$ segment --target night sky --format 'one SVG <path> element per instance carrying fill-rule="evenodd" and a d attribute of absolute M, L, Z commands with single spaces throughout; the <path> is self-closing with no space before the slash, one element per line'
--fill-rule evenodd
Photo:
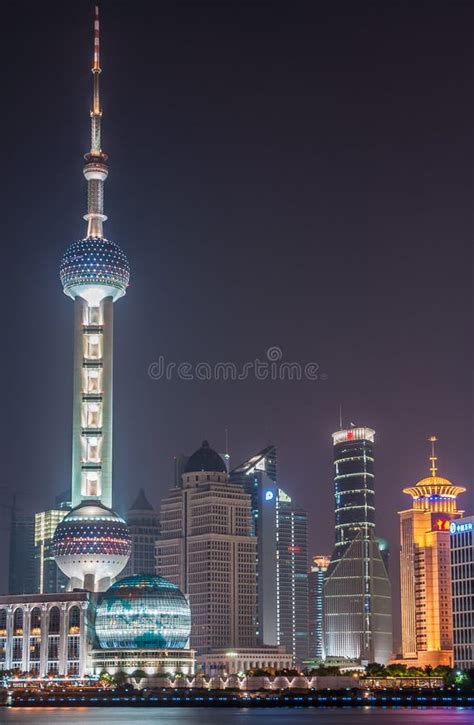
<path fill-rule="evenodd" d="M 472 255 L 471 249 L 472 151 L 472 6 L 467 2 L 115 2 L 104 0 L 102 7 L 103 146 L 110 156 L 110 175 L 106 185 L 106 235 L 126 249 L 133 273 L 128 294 L 115 305 L 114 506 L 123 513 L 141 486 L 155 506 L 173 482 L 173 455 L 195 451 L 205 437 L 218 451 L 224 451 L 226 426 L 234 466 L 272 441 L 278 445 L 280 484 L 309 511 L 310 552 L 331 552 L 333 542 L 333 497 L 331 433 L 338 428 L 340 403 L 345 420 L 376 428 L 377 534 L 390 538 L 395 615 L 398 609 L 398 511 L 410 502 L 400 489 L 428 474 L 428 435 L 438 435 L 439 472 L 457 483 L 472 486 Z M 16 491 L 25 512 L 50 508 L 57 493 L 70 485 L 72 386 L 73 304 L 62 293 L 57 269 L 64 249 L 85 232 L 86 185 L 82 175 L 82 154 L 88 150 L 93 7 L 83 0 L 55 5 L 17 1 L 3 4 L 2 69 L 2 245 L 3 341 L 1 361 L 3 458 L 0 491 L 6 505 Z M 315 381 L 198 382 L 150 380 L 146 370 L 160 355 L 173 362 L 265 360 L 270 346 L 280 346 L 285 361 L 317 362 L 327 379 Z M 3 508 L 1 519 L 5 547 L 9 511 Z M 464 509 L 473 512 L 472 488 L 463 498 Z M 6 557 L 2 556 L 2 589 L 6 588 Z"/>

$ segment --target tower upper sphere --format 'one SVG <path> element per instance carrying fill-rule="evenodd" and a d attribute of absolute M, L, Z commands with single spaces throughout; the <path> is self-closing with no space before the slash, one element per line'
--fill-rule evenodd
<path fill-rule="evenodd" d="M 105 296 L 111 296 L 114 300 L 124 295 L 129 282 L 130 272 L 129 264 L 126 255 L 115 242 L 102 238 L 92 236 L 72 243 L 67 249 L 62 259 L 60 267 L 60 276 L 65 294 L 73 298 L 80 296 L 94 302 L 93 296 L 98 296 L 98 301 Z"/>

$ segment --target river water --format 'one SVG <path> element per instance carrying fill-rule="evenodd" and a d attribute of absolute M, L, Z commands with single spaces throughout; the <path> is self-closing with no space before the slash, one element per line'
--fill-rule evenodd
<path fill-rule="evenodd" d="M 258 710 L 254 709 L 226 708 L 48 708 L 0 708 L 0 723 L 10 723 L 34 725 L 126 725 L 320 725 L 474 725 L 474 709 L 457 708 L 447 709 L 411 709 L 407 708 L 391 709 L 369 708 L 326 709 L 318 708 L 275 708 Z"/>

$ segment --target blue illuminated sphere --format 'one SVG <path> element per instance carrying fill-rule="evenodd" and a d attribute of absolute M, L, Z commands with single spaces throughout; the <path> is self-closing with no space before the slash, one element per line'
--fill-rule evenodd
<path fill-rule="evenodd" d="M 71 244 L 67 249 L 62 259 L 60 267 L 60 277 L 64 292 L 73 298 L 81 293 L 81 289 L 98 286 L 106 287 L 115 299 L 124 295 L 129 282 L 130 274 L 129 264 L 126 255 L 116 243 L 104 238 L 88 237 Z"/>
<path fill-rule="evenodd" d="M 191 631 L 191 613 L 187 599 L 175 584 L 160 576 L 146 574 L 126 577 L 113 584 L 103 595 L 96 614 L 95 629 L 101 648 L 108 649 L 185 649 Z"/>

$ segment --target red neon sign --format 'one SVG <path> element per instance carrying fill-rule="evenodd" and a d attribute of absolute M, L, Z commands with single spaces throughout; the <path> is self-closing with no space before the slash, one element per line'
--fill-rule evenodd
<path fill-rule="evenodd" d="M 291 553 L 298 554 L 296 553 L 301 553 L 301 547 L 297 545 L 291 545 L 289 546 L 288 547 L 288 551 Z"/>
<path fill-rule="evenodd" d="M 434 521 L 433 526 L 434 530 L 439 531 L 449 531 L 450 524 L 450 520 L 439 518 Z"/>

